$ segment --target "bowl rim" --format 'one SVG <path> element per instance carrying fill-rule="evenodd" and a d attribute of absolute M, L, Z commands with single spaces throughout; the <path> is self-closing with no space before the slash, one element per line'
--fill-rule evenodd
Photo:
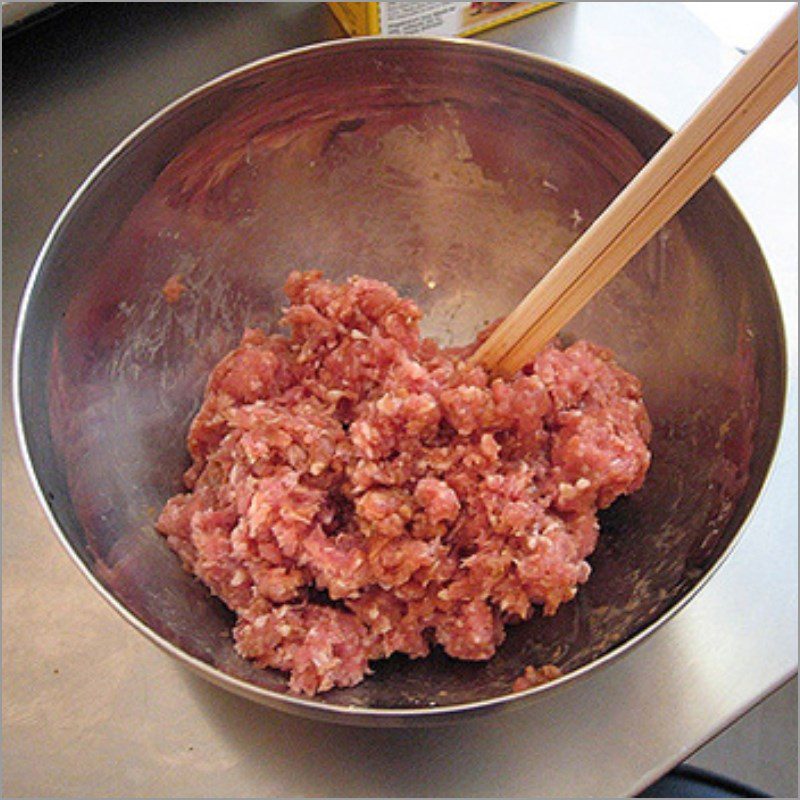
<path fill-rule="evenodd" d="M 280 711 L 346 725 L 377 726 L 430 725 L 464 719 L 473 714 L 500 710 L 579 681 L 627 654 L 680 612 L 706 585 L 733 552 L 756 513 L 768 482 L 772 479 L 778 447 L 785 428 L 788 376 L 785 318 L 769 265 L 743 210 L 715 174 L 711 179 L 744 223 L 766 267 L 765 277 L 775 303 L 780 341 L 780 413 L 774 443 L 765 468 L 761 486 L 727 545 L 701 576 L 694 587 L 642 629 L 585 664 L 555 680 L 529 689 L 484 699 L 439 706 L 387 708 L 330 704 L 295 694 L 275 691 L 233 676 L 180 648 L 151 628 L 108 590 L 74 551 L 46 497 L 34 467 L 23 417 L 21 388 L 23 339 L 33 294 L 53 245 L 96 178 L 147 131 L 184 105 L 221 86 L 274 64 L 327 51 L 387 46 L 468 48 L 512 59 L 538 63 L 597 87 L 671 135 L 674 130 L 636 101 L 584 71 L 559 60 L 513 46 L 469 38 L 424 35 L 390 36 L 375 35 L 322 41 L 274 53 L 226 71 L 174 99 L 139 124 L 100 160 L 73 192 L 50 229 L 28 275 L 17 312 L 11 359 L 11 383 L 14 426 L 24 466 L 37 498 L 58 541 L 91 586 L 131 626 L 165 652 L 217 686 Z"/>

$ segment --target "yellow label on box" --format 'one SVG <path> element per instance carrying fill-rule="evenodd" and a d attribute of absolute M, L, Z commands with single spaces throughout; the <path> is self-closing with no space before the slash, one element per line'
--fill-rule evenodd
<path fill-rule="evenodd" d="M 469 36 L 557 4 L 556 2 L 407 2 L 400 0 L 389 2 L 331 2 L 327 3 L 347 34 L 352 36 L 371 35 L 416 35 Z"/>

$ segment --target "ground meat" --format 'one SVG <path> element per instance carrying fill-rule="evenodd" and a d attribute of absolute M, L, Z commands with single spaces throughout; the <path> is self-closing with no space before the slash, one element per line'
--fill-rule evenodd
<path fill-rule="evenodd" d="M 548 664 L 538 668 L 531 666 L 526 666 L 522 674 L 514 680 L 512 687 L 512 691 L 519 692 L 538 686 L 556 679 L 562 675 L 561 669 L 551 664 Z"/>
<path fill-rule="evenodd" d="M 162 293 L 167 303 L 173 304 L 178 302 L 186 289 L 182 281 L 182 276 L 179 274 L 172 274 L 167 280 L 162 288 Z"/>
<path fill-rule="evenodd" d="M 419 335 L 420 310 L 382 282 L 358 277 L 338 286 L 312 272 L 291 274 L 285 288 L 291 303 L 284 317 L 289 337 L 250 329 L 210 375 L 203 403 L 187 434 L 192 464 L 185 475 L 187 492 L 169 499 L 156 525 L 186 566 L 238 615 L 234 636 L 239 653 L 259 665 L 289 672 L 291 690 L 309 694 L 361 682 L 371 662 L 398 652 L 422 658 L 437 644 L 455 659 L 488 660 L 503 640 L 505 625 L 529 618 L 536 607 L 551 615 L 587 580 L 598 533 L 596 511 L 640 486 L 648 467 L 650 426 L 637 380 L 617 366 L 610 352 L 582 340 L 564 349 L 553 344 L 510 380 L 494 378 L 466 361 L 477 345 L 446 350 Z"/>

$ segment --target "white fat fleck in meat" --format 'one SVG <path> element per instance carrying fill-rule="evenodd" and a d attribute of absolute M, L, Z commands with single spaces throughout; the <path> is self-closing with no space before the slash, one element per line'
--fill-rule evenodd
<path fill-rule="evenodd" d="M 247 572 L 242 569 L 237 569 L 233 575 L 231 579 L 231 586 L 236 587 L 242 585 L 247 579 Z"/>

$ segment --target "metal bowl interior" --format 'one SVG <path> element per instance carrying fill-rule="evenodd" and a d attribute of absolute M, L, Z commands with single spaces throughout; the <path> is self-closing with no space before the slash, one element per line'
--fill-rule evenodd
<path fill-rule="evenodd" d="M 29 463 L 42 498 L 66 547 L 101 592 L 141 630 L 219 684 L 286 710 L 346 721 L 397 724 L 502 704 L 513 697 L 510 684 L 528 663 L 556 662 L 569 675 L 584 674 L 651 630 L 691 596 L 729 550 L 763 483 L 779 433 L 784 389 L 782 321 L 767 267 L 746 223 L 719 184 L 713 180 L 570 325 L 565 336 L 590 338 L 615 350 L 624 366 L 641 377 L 654 426 L 652 468 L 643 490 L 606 511 L 590 582 L 555 616 L 518 625 L 490 663 L 461 663 L 436 654 L 425 660 L 389 659 L 359 686 L 304 700 L 288 695 L 283 675 L 253 668 L 235 655 L 228 632 L 232 615 L 182 569 L 152 525 L 166 498 L 179 489 L 186 461 L 184 438 L 210 368 L 238 339 L 244 326 L 274 326 L 283 302 L 281 287 L 290 269 L 320 268 L 336 280 L 356 272 L 386 280 L 421 304 L 427 333 L 447 342 L 467 342 L 483 324 L 509 311 L 669 135 L 662 125 L 620 95 L 557 64 L 504 48 L 462 41 L 367 39 L 308 48 L 273 58 L 228 75 L 177 102 L 138 130 L 100 166 L 73 199 L 51 234 L 29 283 L 18 329 L 16 374 L 18 419 Z M 177 303 L 167 303 L 161 289 L 172 274 L 181 274 L 187 290 Z"/>

